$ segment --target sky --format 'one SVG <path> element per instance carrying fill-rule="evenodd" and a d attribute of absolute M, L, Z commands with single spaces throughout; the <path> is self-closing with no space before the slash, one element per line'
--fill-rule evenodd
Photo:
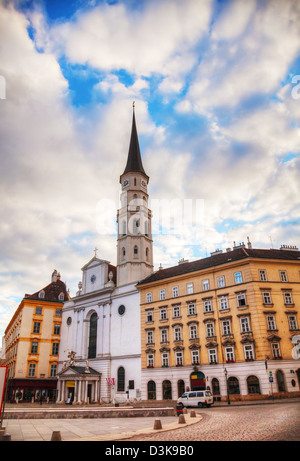
<path fill-rule="evenodd" d="M 208 256 L 217 249 L 224 250 L 249 238 L 254 248 L 280 248 L 281 244 L 300 246 L 300 3 L 296 0 L 72 0 L 0 0 L 0 198 L 0 333 L 1 337 L 25 293 L 33 293 L 50 283 L 53 270 L 57 269 L 74 297 L 81 277 L 81 269 L 94 255 L 94 248 L 98 248 L 97 256 L 116 265 L 116 212 L 119 207 L 120 177 L 125 168 L 130 138 L 133 101 L 144 168 L 150 179 L 148 188 L 153 215 L 154 269 L 176 265 L 181 258 L 192 260 Z"/>

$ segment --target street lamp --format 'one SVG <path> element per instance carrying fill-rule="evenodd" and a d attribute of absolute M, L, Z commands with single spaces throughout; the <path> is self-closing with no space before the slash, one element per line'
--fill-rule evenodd
<path fill-rule="evenodd" d="M 229 394 L 228 379 L 227 380 L 228 373 L 226 367 L 224 370 L 226 380 L 227 396 L 227 402 L 229 406 L 231 404 Z"/>

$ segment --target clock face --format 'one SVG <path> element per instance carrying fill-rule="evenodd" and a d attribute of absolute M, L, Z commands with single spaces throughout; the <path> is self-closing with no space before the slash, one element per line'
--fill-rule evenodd
<path fill-rule="evenodd" d="M 130 183 L 129 179 L 124 179 L 122 185 L 123 188 L 127 187 Z"/>
<path fill-rule="evenodd" d="M 120 305 L 118 309 L 119 316 L 120 315 L 124 315 L 125 311 L 125 307 L 124 305 Z"/>
<path fill-rule="evenodd" d="M 94 275 L 92 275 L 90 281 L 91 279 L 91 281 L 93 284 L 96 280 L 96 276 Z"/>

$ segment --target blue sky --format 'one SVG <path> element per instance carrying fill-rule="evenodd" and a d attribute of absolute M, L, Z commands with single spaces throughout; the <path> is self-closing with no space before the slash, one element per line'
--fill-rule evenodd
<path fill-rule="evenodd" d="M 278 248 L 283 244 L 299 246 L 300 214 L 299 210 L 300 182 L 299 138 L 300 94 L 295 76 L 300 75 L 300 8 L 298 0 L 239 0 L 227 1 L 205 0 L 41 1 L 9 0 L 0 4 L 0 41 L 6 45 L 0 48 L 0 74 L 5 80 L 5 98 L 0 99 L 1 173 L 1 207 L 0 330 L 1 334 L 25 293 L 32 293 L 49 283 L 53 269 L 59 269 L 73 296 L 81 276 L 81 268 L 93 255 L 94 246 L 99 248 L 98 256 L 116 263 L 115 219 L 119 196 L 119 177 L 125 166 L 129 143 L 133 100 L 145 171 L 150 176 L 149 191 L 154 207 L 163 200 L 173 209 L 174 219 L 179 219 L 184 200 L 203 205 L 200 220 L 154 236 L 154 268 L 176 264 L 183 257 L 190 260 L 208 255 L 217 248 L 225 249 L 250 238 L 253 247 Z"/>

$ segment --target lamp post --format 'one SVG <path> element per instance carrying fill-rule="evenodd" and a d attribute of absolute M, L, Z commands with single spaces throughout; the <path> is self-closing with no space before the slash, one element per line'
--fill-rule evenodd
<path fill-rule="evenodd" d="M 227 396 L 227 402 L 229 406 L 231 404 L 229 395 L 228 380 L 227 378 L 228 374 L 226 367 L 224 370 L 226 380 Z"/>

